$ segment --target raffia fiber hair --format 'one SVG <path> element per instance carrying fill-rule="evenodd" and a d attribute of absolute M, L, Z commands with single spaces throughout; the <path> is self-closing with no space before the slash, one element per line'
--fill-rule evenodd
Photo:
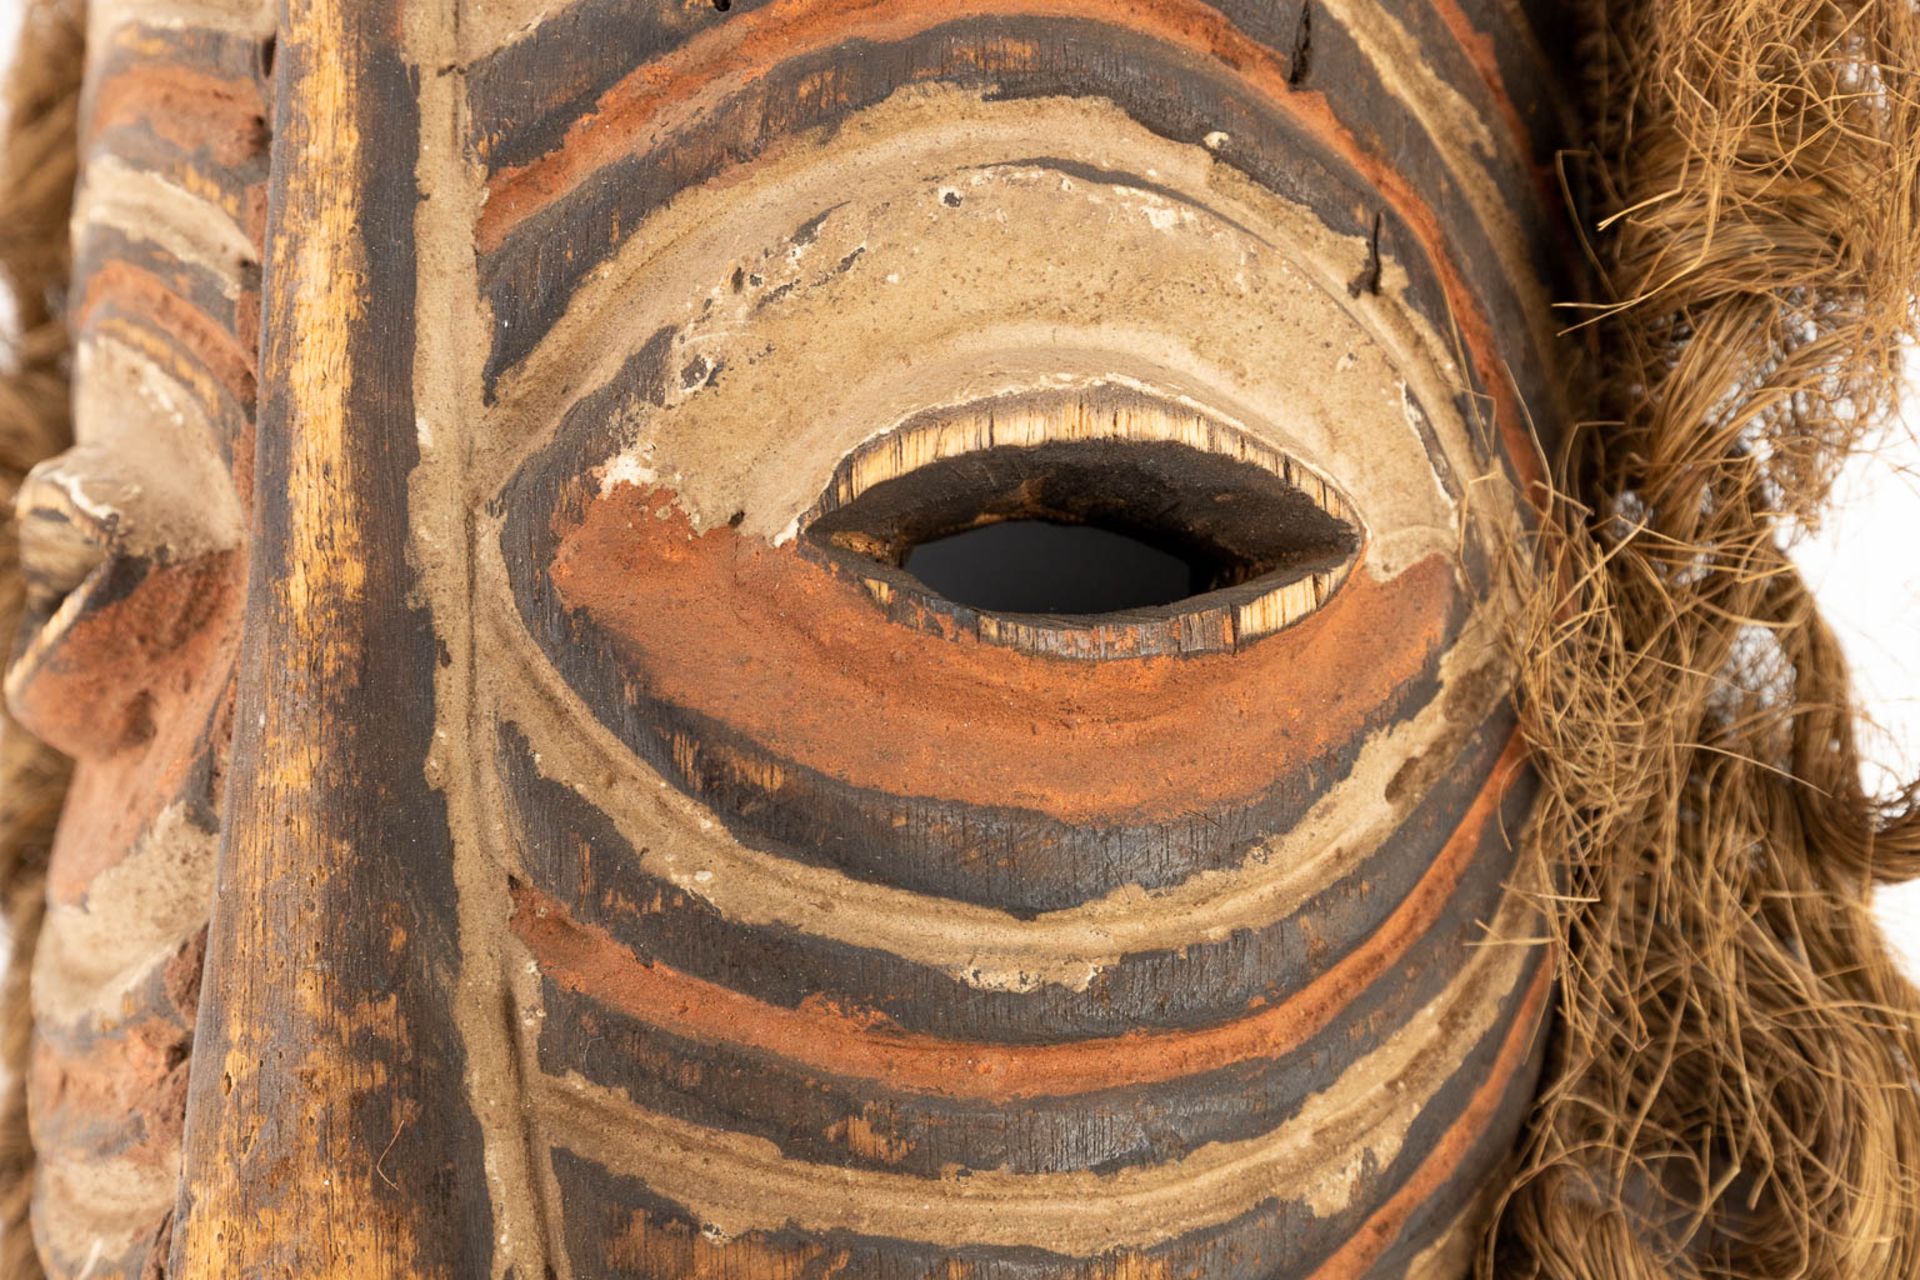
<path fill-rule="evenodd" d="M 1514 565 L 1534 602 L 1517 634 L 1523 718 L 1545 784 L 1528 866 L 1559 950 L 1560 1008 L 1541 1099 L 1481 1262 L 1482 1275 L 1644 1280 L 1656 1277 L 1913 1277 L 1920 1271 L 1920 999 L 1893 967 L 1868 910 L 1873 885 L 1920 873 L 1920 792 L 1877 801 L 1862 792 L 1845 663 L 1780 546 L 1784 530 L 1816 520 L 1840 463 L 1881 429 L 1895 396 L 1920 273 L 1920 12 L 1905 0 L 1590 0 L 1589 120 L 1606 221 L 1593 240 L 1605 303 L 1586 317 L 1601 350 L 1601 419 L 1575 432 L 1530 555 Z M 22 332 L 0 374 L 0 497 L 68 438 L 67 347 L 60 312 L 80 70 L 79 14 L 72 3 L 41 1 L 27 15 L 0 158 L 0 270 L 18 302 Z M 20 1089 L 29 1025 L 24 976 L 42 900 L 46 848 L 65 777 L 61 764 L 0 716 L 0 877 L 15 939 L 0 1028 L 8 1085 L 0 1106 L 0 1277 L 38 1277 L 25 1220 L 32 1159 Z M 0 530 L 0 636 L 16 626 L 22 593 L 11 525 Z"/>
<path fill-rule="evenodd" d="M 1509 1190 L 1482 1274 L 1585 1277 L 1909 1277 L 1920 1275 L 1920 1003 L 1894 965 L 1869 913 L 1872 887 L 1920 873 L 1917 791 L 1877 800 L 1863 793 L 1846 664 L 1781 546 L 1785 535 L 1817 520 L 1839 466 L 1884 428 L 1900 384 L 1920 271 L 1920 11 L 1908 0 L 1630 0 L 1593 11 L 1589 123 L 1607 210 L 1595 246 L 1604 299 L 1589 318 L 1600 340 L 1601 420 L 1578 431 L 1528 574 L 1536 603 L 1519 642 L 1524 723 L 1546 784 L 1530 855 L 1559 953 L 1559 1023 L 1519 1177 Z"/>
<path fill-rule="evenodd" d="M 19 626 L 25 597 L 11 502 L 29 468 L 64 448 L 70 440 L 69 341 L 62 311 L 70 264 L 67 223 L 77 173 L 76 125 L 82 66 L 83 24 L 77 3 L 36 3 L 26 9 L 5 99 L 0 138 L 0 287 L 12 298 L 16 324 L 0 348 L 0 643 L 9 643 Z M 0 909 L 5 911 L 11 955 L 0 995 L 0 1272 L 8 1280 L 38 1280 L 42 1275 L 27 1218 L 33 1178 L 33 1151 L 28 1131 L 24 1083 L 30 1044 L 29 966 L 43 913 L 47 855 L 68 777 L 66 761 L 27 734 L 0 708 Z"/>

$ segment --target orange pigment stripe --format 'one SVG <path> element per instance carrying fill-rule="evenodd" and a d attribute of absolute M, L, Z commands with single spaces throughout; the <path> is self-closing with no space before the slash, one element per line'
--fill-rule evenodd
<path fill-rule="evenodd" d="M 778 1006 L 660 964 L 641 961 L 599 927 L 574 921 L 557 898 L 516 883 L 512 927 L 555 983 L 639 1021 L 685 1039 L 772 1055 L 811 1071 L 874 1082 L 901 1091 L 997 1103 L 1020 1098 L 1060 1096 L 1168 1082 L 1291 1052 L 1323 1030 L 1343 1008 L 1383 977 L 1436 922 L 1469 867 L 1521 763 L 1524 749 L 1516 734 L 1460 824 L 1412 892 L 1366 942 L 1292 996 L 1238 1020 L 1198 1030 L 1150 1031 L 1058 1044 L 984 1044 L 895 1031 L 855 1013 L 822 1005 Z"/>
<path fill-rule="evenodd" d="M 1560 208 L 1563 200 L 1555 168 L 1534 164 L 1532 136 L 1508 90 L 1497 57 L 1493 35 L 1475 28 L 1456 0 L 1431 0 L 1434 10 L 1491 94 L 1515 143 L 1520 166 L 1530 175 L 1543 207 L 1550 210 Z M 1528 499 L 1538 501 L 1529 489 Z"/>
<path fill-rule="evenodd" d="M 1457 0 L 1431 0 L 1432 8 L 1490 92 L 1519 148 L 1519 153 L 1526 166 L 1531 170 L 1532 142 L 1531 135 L 1506 87 L 1503 74 L 1499 65 L 1492 35 L 1475 28 Z"/>
<path fill-rule="evenodd" d="M 1407 691 L 1427 705 L 1417 683 L 1450 639 L 1456 569 L 1435 552 L 1386 583 L 1358 571 L 1315 614 L 1237 654 L 1074 664 L 892 623 L 859 587 L 789 547 L 777 551 L 722 526 L 697 537 L 666 491 L 623 486 L 590 501 L 579 528 L 563 538 L 549 573 L 560 603 L 615 638 L 647 675 L 644 699 L 691 711 L 753 744 L 745 755 L 699 731 L 674 735 L 674 767 L 693 777 L 697 753 L 763 792 L 780 786 L 775 760 L 896 799 L 921 795 L 988 808 L 1013 807 L 1072 824 L 1133 826 L 1253 803 L 1283 781 L 1319 793 L 1309 762 L 1337 759 L 1372 732 L 1372 717 Z M 1151 770 L 1114 770 L 1115 753 L 1153 762 Z M 911 686 L 888 691 L 902 670 L 916 673 Z M 1064 737 L 1035 733 L 1039 725 L 1066 726 Z M 1355 634 L 1381 637 L 1369 648 L 1353 645 Z"/>
<path fill-rule="evenodd" d="M 42 1154 L 53 1151 L 68 1159 L 120 1158 L 143 1163 L 149 1159 L 170 1158 L 177 1163 L 186 1054 L 191 1051 L 192 1023 L 165 984 L 127 994 L 118 1019 L 96 1034 L 88 1034 L 88 1017 L 43 1036 L 36 1027 L 28 1069 L 36 1101 L 35 1142 Z M 177 988 L 189 964 L 197 971 L 202 949 L 197 938 L 155 947 L 147 958 Z"/>
<path fill-rule="evenodd" d="M 1338 1252 L 1313 1272 L 1309 1280 L 1359 1280 L 1398 1238 L 1412 1214 L 1452 1179 L 1475 1142 L 1485 1133 L 1513 1080 L 1527 1060 L 1552 983 L 1552 966 L 1541 963 L 1511 1026 L 1487 1080 L 1477 1089 L 1465 1110 L 1401 1188 L 1368 1219 Z"/>
<path fill-rule="evenodd" d="M 31 732 L 77 758 L 68 802 L 55 836 L 45 882 L 46 899 L 53 905 L 81 905 L 98 876 L 137 853 L 164 810 L 189 793 L 189 781 L 204 755 L 205 737 L 229 686 L 245 591 L 245 555 L 230 550 L 151 568 L 130 591 L 104 606 L 88 608 L 47 646 L 27 651 L 17 674 L 15 710 Z M 172 643 L 157 646 L 149 640 L 161 627 Z"/>
<path fill-rule="evenodd" d="M 639 67 L 603 94 L 595 112 L 574 122 L 559 148 L 538 160 L 494 174 L 476 229 L 478 249 L 490 254 L 520 223 L 569 194 L 587 176 L 656 134 L 660 116 L 731 75 L 743 86 L 782 61 L 855 38 L 878 40 L 905 38 L 962 18 L 984 16 L 1062 17 L 1112 25 L 1113 0 L 781 0 L 712 28 L 658 61 Z M 1437 215 L 1387 159 L 1368 151 L 1334 114 L 1324 94 L 1290 87 L 1287 67 L 1273 51 L 1243 33 L 1221 14 L 1192 0 L 1137 0 L 1126 7 L 1127 28 L 1228 68 L 1369 181 L 1414 233 L 1439 275 L 1455 320 L 1486 387 L 1507 386 L 1489 321 L 1453 265 Z M 1528 431 L 1508 394 L 1494 394 L 1496 418 L 1526 493 L 1544 478 Z"/>
<path fill-rule="evenodd" d="M 107 261 L 87 277 L 83 298 L 75 318 L 76 331 L 85 332 L 93 311 L 109 298 L 120 301 L 134 314 L 153 324 L 183 350 L 193 355 L 236 401 L 246 404 L 254 397 L 256 381 L 255 353 L 222 324 L 176 293 L 156 274 L 123 261 Z"/>
<path fill-rule="evenodd" d="M 106 79 L 96 91 L 90 106 L 87 136 L 90 141 L 114 126 L 143 123 L 182 151 L 208 150 L 221 165 L 235 166 L 264 153 L 266 142 L 266 106 L 258 86 L 253 80 L 225 78 L 185 66 L 139 63 Z"/>

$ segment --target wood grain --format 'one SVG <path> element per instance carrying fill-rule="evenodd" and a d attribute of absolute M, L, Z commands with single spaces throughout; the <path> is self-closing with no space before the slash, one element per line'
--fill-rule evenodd
<path fill-rule="evenodd" d="M 442 804 L 421 773 L 433 725 L 431 627 L 409 601 L 407 477 L 414 460 L 412 385 L 416 107 L 412 79 L 398 52 L 395 7 L 322 1 L 288 4 L 280 12 L 253 555 L 233 763 L 207 962 L 215 982 L 201 1011 L 171 1269 L 179 1275 L 484 1276 L 492 1245 L 476 1122 L 460 1088 L 462 1048 L 450 1022 L 451 984 L 456 969 L 450 834 Z"/>

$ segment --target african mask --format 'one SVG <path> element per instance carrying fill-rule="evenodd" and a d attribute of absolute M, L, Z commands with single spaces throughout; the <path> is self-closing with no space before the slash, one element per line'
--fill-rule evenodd
<path fill-rule="evenodd" d="M 1508 887 L 1532 788 L 1514 734 L 1503 565 L 1526 522 L 1526 488 L 1574 399 L 1548 307 L 1566 251 L 1550 165 L 1561 122 L 1541 29 L 1515 7 L 1439 0 L 687 0 L 253 5 L 151 0 L 92 7 L 74 224 L 75 448 L 34 472 L 20 503 L 37 613 L 8 685 L 15 712 L 79 765 L 54 850 L 34 991 L 35 1240 L 53 1275 L 1042 1276 L 1461 1275 L 1534 1088 L 1551 973 L 1527 896 Z M 940 589 L 931 547 L 1028 526 L 1125 532 L 1175 564 L 1175 586 L 1115 609 Z M 1009 554 L 992 580 L 1048 568 L 1042 542 Z"/>

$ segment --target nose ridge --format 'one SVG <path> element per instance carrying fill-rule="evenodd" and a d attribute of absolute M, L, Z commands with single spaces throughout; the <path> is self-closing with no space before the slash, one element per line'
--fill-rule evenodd
<path fill-rule="evenodd" d="M 465 1051 L 451 1011 L 460 962 L 449 816 L 423 772 L 433 733 L 436 644 L 428 615 L 410 602 L 408 475 L 418 461 L 413 400 L 419 111 L 413 74 L 398 39 L 401 5 L 323 0 L 283 11 L 276 64 L 279 116 L 272 155 L 254 519 L 232 766 L 208 947 L 211 982 L 202 1006 L 188 1092 L 184 1169 L 168 1273 L 188 1275 L 488 1275 L 491 1232 L 480 1135 L 464 1083 Z"/>

